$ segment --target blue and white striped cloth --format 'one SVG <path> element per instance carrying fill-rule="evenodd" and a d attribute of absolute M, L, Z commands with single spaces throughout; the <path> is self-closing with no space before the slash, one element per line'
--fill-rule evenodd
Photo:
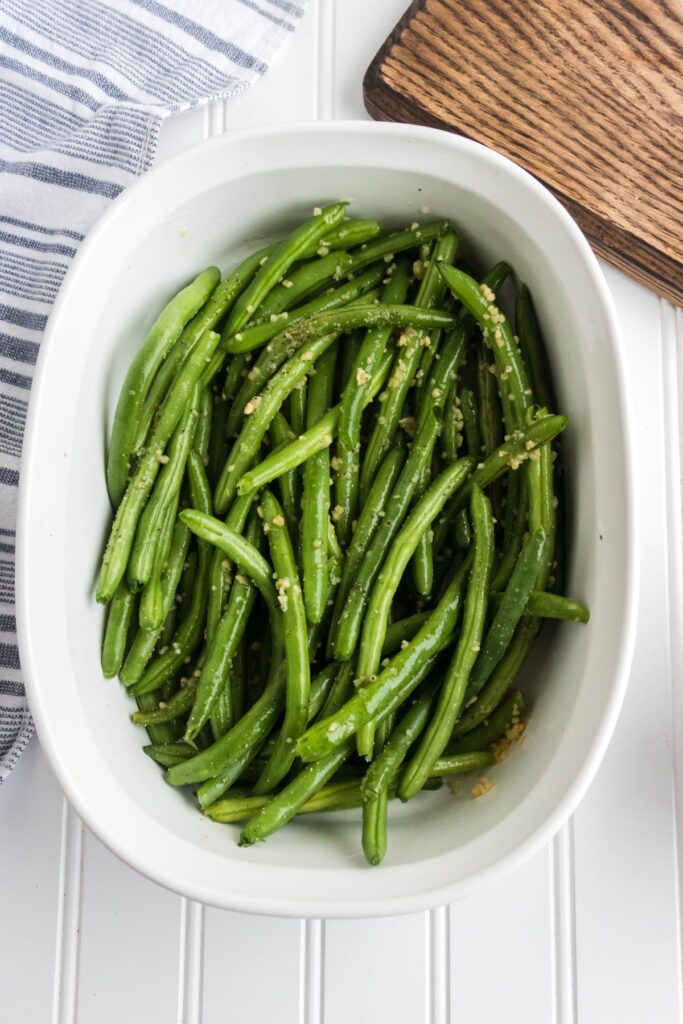
<path fill-rule="evenodd" d="M 14 613 L 14 550 L 16 503 L 23 432 L 33 371 L 46 321 L 62 279 L 83 238 L 108 203 L 152 163 L 163 118 L 220 96 L 234 96 L 262 75 L 303 14 L 303 0 L 21 0 L 0 0 L 0 782 L 7 776 L 34 731 L 22 683 Z"/>

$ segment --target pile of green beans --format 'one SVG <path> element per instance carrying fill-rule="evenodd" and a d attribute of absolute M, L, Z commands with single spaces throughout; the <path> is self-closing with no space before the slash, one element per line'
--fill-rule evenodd
<path fill-rule="evenodd" d="M 363 850 L 370 865 L 381 863 L 387 848 L 388 803 L 408 800 L 453 774 L 480 773 L 501 761 L 524 730 L 528 708 L 517 679 L 545 619 L 588 623 L 588 608 L 558 592 L 568 553 L 556 466 L 567 418 L 558 412 L 542 331 L 529 289 L 505 262 L 476 272 L 461 256 L 457 227 L 445 220 L 389 231 L 371 219 L 351 219 L 340 201 L 319 209 L 281 240 L 253 253 L 225 276 L 210 266 L 179 292 L 158 315 L 127 373 L 114 416 L 105 475 L 114 513 L 97 585 L 97 600 L 110 606 L 102 649 L 103 675 L 119 678 L 137 704 L 130 719 L 148 731 L 147 754 L 165 770 L 168 784 L 193 787 L 201 810 L 215 823 L 243 822 L 240 846 L 260 842 L 298 815 L 361 808 Z M 490 789 L 489 779 L 473 787 L 475 796 Z"/>

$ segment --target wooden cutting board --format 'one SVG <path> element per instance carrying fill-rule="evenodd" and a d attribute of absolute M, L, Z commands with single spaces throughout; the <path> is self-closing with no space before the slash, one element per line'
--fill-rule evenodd
<path fill-rule="evenodd" d="M 365 106 L 376 119 L 426 124 L 457 132 L 507 155 L 549 186 L 579 223 L 598 254 L 639 281 L 676 302 L 683 305 L 683 0 L 415 0 L 372 62 L 364 81 Z"/>

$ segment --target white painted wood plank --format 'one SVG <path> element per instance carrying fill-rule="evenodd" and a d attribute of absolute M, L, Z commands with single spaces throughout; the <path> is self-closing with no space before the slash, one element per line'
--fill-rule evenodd
<path fill-rule="evenodd" d="M 295 1022 L 300 1020 L 303 924 L 297 920 L 241 914 L 206 908 L 204 926 L 204 961 L 203 1024 L 220 1024 L 238 1020 Z"/>
<path fill-rule="evenodd" d="M 2 1016 L 8 1020 L 47 1021 L 51 1019 L 54 997 L 54 971 L 59 902 L 60 860 L 64 799 L 35 738 L 25 750 L 19 763 L 0 791 L 2 823 L 0 830 L 0 921 L 3 925 L 0 943 L 0 990 L 2 994 Z"/>
<path fill-rule="evenodd" d="M 84 842 L 80 926 L 80 949 L 77 1012 L 78 1024 L 119 1024 L 120 1020 L 144 1021 L 148 1024 L 168 1024 L 176 1018 L 178 1002 L 178 969 L 180 938 L 180 898 L 152 883 L 119 860 L 86 829 Z"/>
<path fill-rule="evenodd" d="M 630 685 L 622 714 L 602 768 L 575 817 L 576 920 L 577 924 L 578 1017 L 582 1024 L 597 1024 L 606 1020 L 651 1021 L 673 1024 L 680 1019 L 676 894 L 676 854 L 673 812 L 671 670 L 666 619 L 668 614 L 666 494 L 664 479 L 664 425 L 661 413 L 663 376 L 659 300 L 617 273 L 608 270 L 608 279 L 620 313 L 638 437 L 643 568 L 637 647 Z"/>
<path fill-rule="evenodd" d="M 365 0 L 342 0 L 336 5 L 335 30 L 335 71 L 333 113 L 334 118 L 368 118 L 362 95 L 362 84 L 365 71 L 381 45 L 403 13 L 407 5 L 404 0 L 385 0 L 379 3 L 369 3 Z"/>
<path fill-rule="evenodd" d="M 356 921 L 330 920 L 325 924 L 323 996 L 325 1024 L 347 1024 L 350 1020 L 378 1024 L 421 1024 L 426 1018 L 429 990 L 429 969 L 425 953 L 429 914 L 416 914 L 395 918 Z"/>
<path fill-rule="evenodd" d="M 450 913 L 451 997 L 452 1020 L 480 1024 L 501 1020 L 514 1024 L 546 1024 L 553 1020 L 553 941 L 551 923 L 552 883 L 550 849 L 546 848 L 512 874 L 491 882 L 483 890 L 452 905 Z"/>

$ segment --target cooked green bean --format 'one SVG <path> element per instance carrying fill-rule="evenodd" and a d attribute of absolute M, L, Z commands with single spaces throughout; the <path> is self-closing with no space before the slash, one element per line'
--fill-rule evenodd
<path fill-rule="evenodd" d="M 540 528 L 532 533 L 524 545 L 515 565 L 505 592 L 485 637 L 468 683 L 465 704 L 479 693 L 508 648 L 515 630 L 526 608 L 531 591 L 538 578 L 542 564 L 546 561 L 547 537 L 544 529 Z"/>
<path fill-rule="evenodd" d="M 351 744 L 347 743 L 316 763 L 305 766 L 294 779 L 268 801 L 266 805 L 249 821 L 242 831 L 239 841 L 240 846 L 249 846 L 264 839 L 289 821 L 312 795 L 328 782 L 351 753 Z M 257 792 L 257 786 L 254 795 L 260 795 L 264 791 Z"/>
<path fill-rule="evenodd" d="M 474 538 L 474 557 L 464 605 L 463 624 L 456 648 L 440 691 L 434 715 L 402 776 L 399 787 L 399 795 L 402 800 L 409 800 L 422 788 L 435 762 L 441 755 L 450 737 L 465 696 L 468 681 L 479 651 L 485 622 L 494 545 L 493 527 L 490 503 L 479 487 L 472 488 L 470 504 Z"/>
<path fill-rule="evenodd" d="M 137 696 L 156 690 L 175 675 L 188 660 L 201 641 L 206 616 L 207 588 L 210 564 L 210 552 L 206 543 L 201 538 L 198 542 L 198 559 L 197 570 L 186 609 L 168 650 L 158 656 L 145 671 L 141 678 L 131 688 L 131 692 Z M 201 511 L 194 513 L 210 518 L 211 499 L 209 486 L 201 460 L 195 452 L 191 452 L 188 461 L 188 476 L 192 500 Z M 188 513 L 183 512 L 181 518 Z"/>
<path fill-rule="evenodd" d="M 348 660 L 352 655 L 358 641 L 363 616 L 371 588 L 379 572 L 388 548 L 399 529 L 407 512 L 417 484 L 421 467 L 430 459 L 440 427 L 440 418 L 433 414 L 427 418 L 414 444 L 390 497 L 385 514 L 365 554 L 340 615 L 334 641 L 335 657 L 339 660 Z"/>
<path fill-rule="evenodd" d="M 301 526 L 302 534 L 302 577 L 305 608 L 308 621 L 314 623 L 321 622 L 326 605 L 328 584 L 327 537 L 330 509 L 330 467 L 329 446 L 322 448 L 307 460 L 304 467 Z M 309 429 L 322 419 L 332 400 L 337 348 L 336 343 L 322 354 L 316 364 L 316 372 L 308 386 L 307 416 Z"/>
<path fill-rule="evenodd" d="M 461 485 L 473 464 L 471 460 L 462 459 L 448 467 L 434 482 L 415 506 L 396 536 L 384 560 L 381 571 L 374 584 L 367 606 L 360 643 L 356 673 L 360 686 L 364 685 L 375 676 L 379 670 L 389 613 L 396 592 L 421 535 L 440 512 L 446 502 Z M 370 758 L 373 747 L 373 727 L 369 724 L 358 732 L 358 754 Z"/>
<path fill-rule="evenodd" d="M 276 245 L 264 263 L 233 305 L 223 334 L 233 335 L 241 329 L 257 311 L 260 304 L 269 292 L 275 287 L 292 264 L 312 245 L 321 240 L 324 235 L 339 225 L 344 216 L 347 203 L 335 203 L 321 210 L 312 218 L 295 229 L 282 241 Z"/>
<path fill-rule="evenodd" d="M 181 742 L 171 742 L 169 743 L 153 743 L 143 747 L 143 751 L 153 760 L 164 767 L 172 767 L 173 765 L 181 763 L 196 753 L 195 749 L 192 745 Z"/>
<path fill-rule="evenodd" d="M 235 334 L 228 337 L 224 334 L 224 346 L 229 353 L 247 353 L 262 347 L 282 333 L 285 328 L 289 329 L 298 323 L 314 315 L 336 311 L 353 304 L 380 283 L 385 273 L 385 268 L 383 264 L 370 269 L 360 276 L 315 298 L 298 308 L 278 315 L 261 324 L 247 327 Z"/>
<path fill-rule="evenodd" d="M 203 306 L 220 281 L 220 273 L 217 268 L 211 266 L 172 299 L 157 318 L 131 364 L 123 384 L 116 408 L 110 441 L 107 465 L 107 484 L 113 505 L 117 508 L 123 497 L 127 486 L 130 463 L 136 449 L 136 433 L 144 402 L 155 374 L 186 324 Z"/>
<path fill-rule="evenodd" d="M 404 454 L 399 448 L 389 452 L 379 470 L 360 515 L 356 529 L 352 536 L 345 558 L 340 585 L 336 595 L 332 617 L 329 628 L 328 657 L 333 655 L 339 620 L 350 590 L 369 546 L 385 513 L 385 508 L 401 471 L 404 460 Z M 337 512 L 335 508 L 333 517 Z"/>
<path fill-rule="evenodd" d="M 101 657 L 102 671 L 105 678 L 114 678 L 119 672 L 125 655 L 131 621 L 133 617 L 137 600 L 137 596 L 131 591 L 125 581 L 121 581 L 118 587 L 110 606 Z"/>
<path fill-rule="evenodd" d="M 139 616 L 139 624 L 142 629 L 151 630 L 157 630 L 163 626 L 166 613 L 162 580 L 164 571 L 171 549 L 174 526 L 177 518 L 179 503 L 179 493 L 169 503 L 164 513 L 164 519 L 155 552 L 151 575 L 140 595 Z"/>
<path fill-rule="evenodd" d="M 449 744 L 446 754 L 461 754 L 486 749 L 492 744 L 500 740 L 512 726 L 519 722 L 524 705 L 524 699 L 520 691 L 515 691 L 506 702 L 499 706 L 484 723 L 458 739 L 453 744 Z"/>
<path fill-rule="evenodd" d="M 199 680 L 195 699 L 185 732 L 185 741 L 191 742 L 209 718 L 214 705 L 223 691 L 229 692 L 229 675 L 230 663 L 243 636 L 256 596 L 256 588 L 249 578 L 238 573 L 233 580 L 226 609 L 217 625 L 210 641 L 207 645 L 204 663 Z M 260 527 L 257 516 L 253 516 L 244 539 L 257 550 L 260 538 Z"/>
<path fill-rule="evenodd" d="M 583 604 L 573 599 L 545 591 L 532 590 L 524 612 L 525 615 L 569 621 L 585 624 L 590 620 L 590 610 Z M 498 595 L 494 594 L 491 599 L 496 600 Z"/>
<path fill-rule="evenodd" d="M 438 604 L 425 623 L 405 648 L 401 649 L 377 677 L 360 690 L 334 715 L 313 725 L 301 738 L 297 745 L 297 754 L 305 761 L 313 761 L 325 756 L 369 721 L 388 715 L 401 705 L 431 670 L 438 655 L 451 641 L 453 629 L 461 611 L 463 587 L 471 566 L 468 557 L 459 568 Z"/>
<path fill-rule="evenodd" d="M 438 682 L 434 681 L 420 692 L 396 726 L 380 753 L 371 763 L 361 784 L 361 793 L 364 800 L 370 800 L 379 796 L 382 791 L 387 789 L 398 772 L 410 748 L 417 740 L 426 726 L 438 687 Z"/>
<path fill-rule="evenodd" d="M 524 283 L 520 282 L 516 297 L 515 312 L 515 323 L 520 348 L 529 376 L 534 395 L 538 404 L 551 412 L 557 408 L 547 354 L 529 289 Z"/>
<path fill-rule="evenodd" d="M 206 638 L 207 643 L 211 641 L 214 631 L 223 612 L 225 597 L 231 577 L 231 563 L 220 548 L 216 546 L 211 559 L 207 608 Z M 241 534 L 244 529 L 251 506 L 253 502 L 254 495 L 248 495 L 236 499 L 226 520 L 226 525 L 236 532 Z"/>
<path fill-rule="evenodd" d="M 439 323 L 419 325 L 414 323 L 398 339 L 394 368 L 388 384 L 386 400 L 383 404 L 381 416 L 377 420 L 365 454 L 360 483 L 361 498 L 366 497 L 379 465 L 390 447 L 399 424 L 407 396 L 418 368 L 423 347 L 430 342 L 429 327 L 450 326 Z M 430 309 L 438 306 L 446 290 L 438 268 L 443 263 L 448 264 L 454 259 L 457 248 L 458 238 L 454 231 L 449 231 L 435 242 L 433 255 L 415 300 L 416 307 Z"/>
<path fill-rule="evenodd" d="M 275 747 L 261 776 L 254 789 L 255 795 L 271 792 L 289 770 L 294 759 L 296 742 L 306 727 L 310 685 L 310 668 L 305 610 L 295 557 L 281 507 L 271 492 L 265 491 L 262 501 L 264 527 L 277 580 L 278 598 L 283 622 L 286 677 L 286 700 L 284 721 Z"/>
<path fill-rule="evenodd" d="M 174 526 L 170 552 L 161 577 L 161 582 L 164 622 L 168 621 L 175 606 L 176 593 L 180 582 L 190 542 L 190 530 L 178 519 Z M 151 630 L 139 629 L 132 643 L 120 673 L 120 680 L 127 685 L 139 682 L 165 627 L 161 627 Z"/>
<path fill-rule="evenodd" d="M 299 526 L 300 506 L 301 499 L 299 482 L 299 475 L 292 470 L 279 474 L 278 483 L 282 503 L 290 532 L 294 532 L 295 537 Z M 277 413 L 271 422 L 268 433 L 272 444 L 273 452 L 280 452 L 296 439 L 293 431 L 282 413 Z M 238 485 L 238 494 L 247 493 L 241 490 L 242 480 Z"/>
<path fill-rule="evenodd" d="M 193 678 L 180 687 L 169 700 L 159 702 L 156 707 L 146 710 L 140 710 L 131 714 L 131 722 L 145 726 L 173 721 L 186 715 L 192 706 L 195 697 L 197 685 L 196 679 Z"/>
<path fill-rule="evenodd" d="M 206 332 L 200 339 L 176 378 L 161 407 L 159 416 L 144 454 L 141 458 L 117 510 L 111 532 L 103 558 L 96 593 L 97 602 L 108 604 L 125 572 L 139 519 L 160 468 L 159 458 L 163 456 L 166 446 L 185 410 L 188 400 L 207 361 L 211 359 L 220 337 L 212 332 Z"/>
<path fill-rule="evenodd" d="M 163 464 L 152 491 L 139 519 L 127 567 L 128 582 L 132 590 L 139 590 L 147 583 L 152 573 L 157 549 L 170 506 L 176 504 L 184 476 L 186 463 L 192 446 L 199 418 L 201 395 L 199 388 L 195 387 L 190 401 L 170 442 L 167 455 L 159 456 Z"/>
<path fill-rule="evenodd" d="M 351 522 L 356 516 L 359 487 L 358 475 L 361 419 L 375 375 L 378 369 L 392 333 L 391 327 L 378 327 L 367 331 L 360 347 L 352 368 L 350 385 L 346 389 L 341 400 L 338 430 L 338 438 L 335 456 L 341 462 L 336 471 L 336 503 L 341 512 L 337 521 L 338 536 L 343 543 L 347 543 L 351 529 Z M 382 294 L 382 302 L 388 305 L 396 305 L 404 302 L 408 291 L 409 279 L 406 263 L 399 262 L 394 273 L 390 275 Z"/>
<path fill-rule="evenodd" d="M 247 374 L 236 396 L 228 418 L 226 429 L 229 436 L 233 436 L 238 432 L 243 421 L 245 407 L 260 391 L 263 385 L 269 381 L 286 360 L 292 356 L 301 345 L 300 337 L 301 323 L 290 329 L 283 330 L 261 350 L 255 363 Z M 305 392 L 300 395 L 292 391 L 290 398 L 290 415 L 295 433 L 301 433 L 305 425 Z M 360 305 L 367 306 L 374 303 L 377 293 L 376 289 L 368 291 L 363 289 L 372 282 L 362 275 L 354 281 L 356 289 L 359 293 L 359 298 L 348 303 L 348 307 L 355 308 Z M 341 362 L 344 363 L 345 350 L 354 337 L 353 333 L 344 343 Z M 250 359 L 252 354 L 248 353 L 244 356 L 232 358 Z M 376 271 L 370 271 L 371 275 L 377 276 Z M 305 389 L 302 381 L 301 390 Z"/>

